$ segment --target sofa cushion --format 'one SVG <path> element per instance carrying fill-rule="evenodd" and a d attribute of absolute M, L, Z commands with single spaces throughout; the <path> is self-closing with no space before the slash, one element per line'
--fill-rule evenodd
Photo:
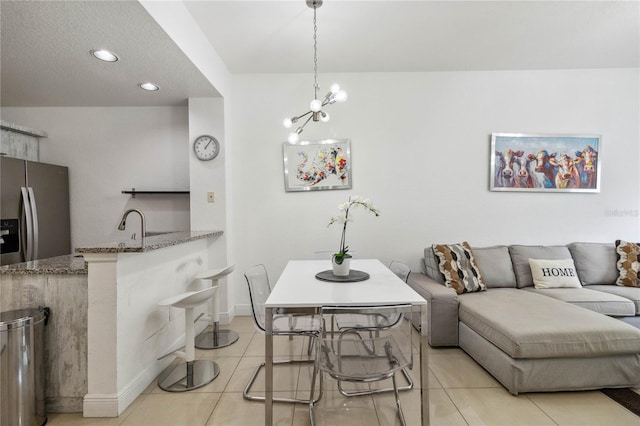
<path fill-rule="evenodd" d="M 578 275 L 583 285 L 604 284 L 614 285 L 619 274 L 616 267 L 617 257 L 614 244 L 575 242 L 567 245 L 574 260 Z"/>
<path fill-rule="evenodd" d="M 444 278 L 446 286 L 454 289 L 459 294 L 470 292 L 483 291 L 487 288 L 479 269 L 475 262 L 472 250 L 467 242 L 463 242 L 460 244 L 453 244 L 449 245 L 437 244 L 433 244 L 433 250 L 439 262 L 438 267 Z"/>
<path fill-rule="evenodd" d="M 530 291 L 579 306 L 586 309 L 606 315 L 619 317 L 624 316 L 636 316 L 636 307 L 633 301 L 622 296 L 598 291 L 590 288 L 560 288 L 540 289 L 528 287 L 522 290 Z M 618 286 L 608 286 L 618 288 Z"/>
<path fill-rule="evenodd" d="M 487 292 L 468 293 L 459 298 L 459 320 L 513 358 L 551 358 L 581 356 L 587 357 L 640 352 L 640 330 L 626 323 L 604 315 L 530 291 L 524 291 L 516 289 L 493 289 Z"/>
<path fill-rule="evenodd" d="M 492 247 L 484 247 L 480 248 L 472 247 L 473 254 L 477 265 L 484 280 L 487 288 L 501 288 L 505 287 L 516 288 L 516 280 L 508 248 L 507 246 L 494 246 Z"/>
<path fill-rule="evenodd" d="M 424 256 L 423 260 L 424 264 L 424 273 L 430 278 L 444 285 L 445 282 L 443 277 L 440 272 L 438 264 L 439 262 L 435 254 L 432 246 L 424 248 Z"/>
<path fill-rule="evenodd" d="M 629 300 L 633 302 L 635 306 L 635 315 L 640 315 L 640 287 L 628 287 L 613 285 L 593 285 L 585 287 L 585 288 L 622 297 Z"/>
<path fill-rule="evenodd" d="M 521 288 L 533 286 L 533 280 L 529 263 L 529 259 L 547 259 L 551 260 L 564 259 L 571 259 L 571 254 L 566 246 L 539 246 L 511 245 L 509 249 L 516 278 L 517 288 Z"/>
<path fill-rule="evenodd" d="M 539 259 L 529 259 L 535 289 L 550 288 L 580 288 L 582 287 L 576 272 L 576 268 L 572 259 L 553 260 Z"/>
<path fill-rule="evenodd" d="M 633 287 L 640 287 L 640 245 L 634 243 L 618 240 L 616 242 L 616 251 L 618 258 L 616 265 L 619 275 L 615 283 L 620 286 Z"/>

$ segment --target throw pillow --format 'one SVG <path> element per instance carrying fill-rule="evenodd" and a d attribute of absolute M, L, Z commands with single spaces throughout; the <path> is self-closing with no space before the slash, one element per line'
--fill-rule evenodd
<path fill-rule="evenodd" d="M 433 244 L 433 250 L 438 260 L 439 269 L 444 278 L 446 286 L 454 289 L 458 295 L 466 292 L 485 291 L 487 288 L 483 278 L 473 256 L 471 248 L 467 242 L 459 244 L 447 245 Z"/>
<path fill-rule="evenodd" d="M 616 242 L 616 251 L 618 258 L 616 265 L 619 273 L 616 284 L 620 286 L 633 287 L 640 287 L 640 245 L 634 243 L 618 240 Z"/>
<path fill-rule="evenodd" d="M 572 259 L 557 260 L 535 259 L 529 259 L 530 266 L 534 284 L 536 289 L 556 288 L 582 288 L 574 263 Z"/>

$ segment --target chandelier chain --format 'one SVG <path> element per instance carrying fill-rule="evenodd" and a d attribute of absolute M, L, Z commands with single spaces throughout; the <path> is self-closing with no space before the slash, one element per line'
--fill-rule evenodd
<path fill-rule="evenodd" d="M 313 31 L 314 31 L 313 37 L 314 45 L 314 99 L 318 99 L 319 85 L 318 86 L 317 69 L 317 25 L 316 14 L 317 8 L 314 3 L 313 11 L 314 9 L 314 14 L 313 21 L 314 27 Z"/>
<path fill-rule="evenodd" d="M 299 141 L 299 136 L 308 123 L 321 121 L 325 123 L 329 121 L 329 115 L 322 108 L 337 102 L 345 102 L 347 99 L 347 93 L 343 90 L 335 83 L 331 85 L 329 90 L 323 98 L 318 98 L 320 90 L 318 79 L 318 68 L 317 35 L 318 30 L 317 19 L 317 8 L 322 6 L 324 0 L 306 0 L 306 4 L 309 8 L 313 8 L 313 41 L 314 81 L 314 98 L 309 104 L 309 110 L 303 114 L 284 119 L 283 124 L 285 128 L 291 128 L 296 123 L 301 122 L 295 130 L 290 133 L 288 139 L 289 143 L 294 144 Z M 301 120 L 306 117 L 306 120 Z"/>

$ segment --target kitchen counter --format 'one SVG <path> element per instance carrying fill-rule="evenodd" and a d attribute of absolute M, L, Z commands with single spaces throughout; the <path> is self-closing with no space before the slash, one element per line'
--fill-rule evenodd
<path fill-rule="evenodd" d="M 55 275 L 62 274 L 87 274 L 87 268 L 84 259 L 81 255 L 65 255 L 44 259 L 8 265 L 0 267 L 0 275 L 21 275 L 44 274 L 51 274 Z"/>
<path fill-rule="evenodd" d="M 151 251 L 175 245 L 186 243 L 200 239 L 222 236 L 223 231 L 185 231 L 181 232 L 175 232 L 145 237 L 143 246 L 139 240 L 128 240 L 125 242 L 115 242 L 86 247 L 75 248 L 77 253 L 138 253 Z"/>
<path fill-rule="evenodd" d="M 85 247 L 77 248 L 75 252 L 79 253 L 14 264 L 0 267 L 0 275 L 64 274 L 88 274 L 86 262 L 81 254 L 85 253 L 136 253 L 147 252 L 200 239 L 220 236 L 224 231 L 186 231 L 167 233 L 145 237 L 144 246 L 138 240 L 129 240 L 125 242 L 115 242 Z"/>

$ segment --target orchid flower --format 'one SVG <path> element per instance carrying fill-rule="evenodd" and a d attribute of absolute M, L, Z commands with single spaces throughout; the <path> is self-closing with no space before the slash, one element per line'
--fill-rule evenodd
<path fill-rule="evenodd" d="M 349 248 L 346 244 L 346 238 L 345 240 L 347 224 L 353 220 L 349 215 L 351 208 L 355 208 L 361 206 L 374 213 L 376 217 L 380 215 L 380 211 L 372 204 L 371 200 L 362 197 L 358 195 L 349 196 L 349 200 L 345 203 L 338 204 L 338 208 L 342 213 L 340 215 L 331 217 L 327 226 L 329 226 L 335 223 L 339 223 L 343 224 L 339 250 L 334 256 L 337 264 L 342 264 L 344 258 L 350 258 L 351 256 L 348 252 Z"/>

